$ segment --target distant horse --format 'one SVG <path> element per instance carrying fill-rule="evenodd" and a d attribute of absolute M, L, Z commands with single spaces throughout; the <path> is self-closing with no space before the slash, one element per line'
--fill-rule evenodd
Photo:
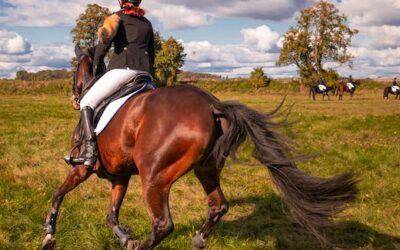
<path fill-rule="evenodd" d="M 354 87 L 350 89 L 349 89 L 346 82 L 345 81 L 341 81 L 336 91 L 336 96 L 339 96 L 339 100 L 343 100 L 343 96 L 345 92 L 351 93 L 350 94 L 350 95 L 351 100 L 357 88 L 360 84 L 360 82 L 361 81 L 357 80 L 353 83 Z"/>
<path fill-rule="evenodd" d="M 323 92 L 318 86 L 319 85 L 314 85 L 316 86 L 310 86 L 309 96 L 311 99 L 311 95 L 314 101 L 316 100 L 315 95 L 318 94 L 322 94 L 323 96 L 323 101 L 326 95 L 327 96 L 329 101 L 330 95 L 329 97 L 329 92 L 332 92 L 333 95 L 336 89 L 335 87 L 326 86 L 326 88 Z"/>
<path fill-rule="evenodd" d="M 389 94 L 395 95 L 395 99 L 397 100 L 398 98 L 400 101 L 400 90 L 396 91 L 393 91 L 393 90 L 391 86 L 384 88 L 383 96 L 385 100 L 388 100 L 389 98 Z"/>
<path fill-rule="evenodd" d="M 315 177 L 297 168 L 286 140 L 274 129 L 282 125 L 271 120 L 278 109 L 271 113 L 263 114 L 237 102 L 222 102 L 206 91 L 190 85 L 182 85 L 147 91 L 129 100 L 118 112 L 105 129 L 97 137 L 99 159 L 93 170 L 81 165 L 71 168 L 64 182 L 55 192 L 52 201 L 52 206 L 45 223 L 45 237 L 42 248 L 47 249 L 54 247 L 57 215 L 65 195 L 95 173 L 101 178 L 107 179 L 112 183 L 111 202 L 106 222 L 119 240 L 122 247 L 129 249 L 152 249 L 173 231 L 174 227 L 170 214 L 169 201 L 170 190 L 173 183 L 192 169 L 207 195 L 209 210 L 206 220 L 192 240 L 193 249 L 204 249 L 206 240 L 212 229 L 228 210 L 228 203 L 223 194 L 220 184 L 220 175 L 227 157 L 233 154 L 249 135 L 255 146 L 254 156 L 268 169 L 289 211 L 297 222 L 309 230 L 321 241 L 326 240 L 320 230 L 326 226 L 334 215 L 345 207 L 346 203 L 352 201 L 356 195 L 356 177 L 351 173 L 346 173 L 330 178 Z M 134 240 L 119 224 L 119 212 L 131 175 L 139 175 L 144 198 L 151 220 L 151 233 L 142 241 Z M 92 65 L 93 59 L 89 53 L 84 53 L 78 47 L 76 51 L 79 61 L 73 86 L 72 100 L 74 108 L 79 108 L 79 97 L 92 75 Z M 77 127 L 72 138 L 72 144 L 76 147 L 76 138 L 80 136 Z M 78 149 L 72 153 L 76 156 Z"/>

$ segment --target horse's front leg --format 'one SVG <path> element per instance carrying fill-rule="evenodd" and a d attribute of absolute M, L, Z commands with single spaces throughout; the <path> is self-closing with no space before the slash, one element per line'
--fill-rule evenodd
<path fill-rule="evenodd" d="M 64 182 L 56 191 L 53 195 L 52 203 L 52 207 L 50 211 L 47 216 L 44 227 L 45 234 L 46 234 L 45 238 L 42 243 L 42 249 L 53 249 L 55 246 L 55 240 L 54 235 L 56 231 L 56 222 L 59 209 L 64 197 L 67 193 L 71 191 L 88 178 L 92 174 L 92 170 L 90 170 L 85 166 L 81 165 L 71 169 L 68 174 Z"/>
<path fill-rule="evenodd" d="M 126 179 L 123 179 L 112 182 L 112 186 L 111 201 L 108 215 L 106 220 L 108 226 L 112 229 L 113 233 L 117 236 L 120 242 L 121 247 L 126 247 L 128 242 L 130 238 L 130 234 L 121 228 L 119 224 L 119 211 L 126 193 L 128 186 L 129 181 L 130 177 Z"/>

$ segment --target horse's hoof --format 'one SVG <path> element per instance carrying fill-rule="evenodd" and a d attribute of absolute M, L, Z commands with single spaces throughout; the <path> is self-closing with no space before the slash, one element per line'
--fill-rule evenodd
<path fill-rule="evenodd" d="M 192 249 L 194 250 L 198 250 L 205 249 L 206 247 L 206 241 L 203 237 L 202 234 L 197 233 L 193 238 L 192 241 Z"/>
<path fill-rule="evenodd" d="M 56 240 L 52 234 L 47 234 L 45 237 L 45 238 L 42 243 L 42 250 L 54 250 L 56 245 Z"/>
<path fill-rule="evenodd" d="M 127 250 L 134 250 L 138 249 L 138 248 L 140 245 L 140 241 L 136 240 L 129 240 L 127 244 Z"/>

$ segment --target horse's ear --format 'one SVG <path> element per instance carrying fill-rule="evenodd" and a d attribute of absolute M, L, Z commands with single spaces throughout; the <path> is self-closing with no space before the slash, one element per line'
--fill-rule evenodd
<path fill-rule="evenodd" d="M 75 54 L 78 59 L 83 53 L 82 50 L 79 45 L 80 44 L 76 44 L 75 47 Z"/>

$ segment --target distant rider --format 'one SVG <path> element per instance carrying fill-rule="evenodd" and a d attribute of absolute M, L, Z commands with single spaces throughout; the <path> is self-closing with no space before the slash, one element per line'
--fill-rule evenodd
<path fill-rule="evenodd" d="M 392 85 L 392 92 L 397 93 L 399 90 L 400 92 L 400 87 L 399 87 L 397 82 L 397 78 L 394 78 Z"/>
<path fill-rule="evenodd" d="M 348 79 L 348 81 L 346 85 L 349 91 L 351 91 L 354 87 L 355 89 L 354 83 L 354 81 L 351 74 Z"/>

